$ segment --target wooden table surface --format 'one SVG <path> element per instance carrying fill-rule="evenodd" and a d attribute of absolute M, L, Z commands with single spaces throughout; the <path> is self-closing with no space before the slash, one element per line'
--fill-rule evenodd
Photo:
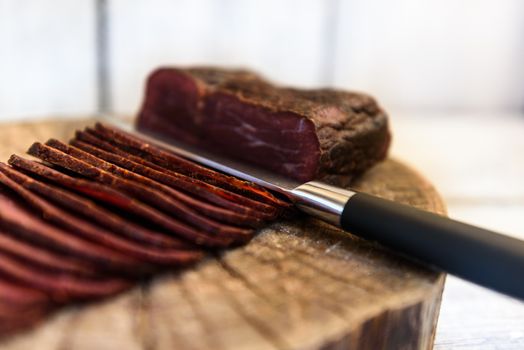
<path fill-rule="evenodd" d="M 429 115 L 420 113 L 398 113 L 392 113 L 395 140 L 392 153 L 417 168 L 439 189 L 448 206 L 448 213 L 452 217 L 524 239 L 524 115 L 467 115 L 458 113 Z M 524 349 L 524 303 L 487 290 L 452 276 L 448 276 L 445 288 L 435 344 L 435 349 L 473 349 L 477 350 L 492 349 Z"/>

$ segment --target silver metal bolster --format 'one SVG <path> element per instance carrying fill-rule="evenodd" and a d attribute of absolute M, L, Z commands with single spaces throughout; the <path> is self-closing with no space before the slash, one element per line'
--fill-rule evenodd
<path fill-rule="evenodd" d="M 355 193 L 351 191 L 328 185 L 324 183 L 316 181 L 310 181 L 291 190 L 292 198 L 297 206 L 302 210 L 307 213 L 317 217 L 336 226 L 340 226 L 340 217 L 346 203 Z"/>

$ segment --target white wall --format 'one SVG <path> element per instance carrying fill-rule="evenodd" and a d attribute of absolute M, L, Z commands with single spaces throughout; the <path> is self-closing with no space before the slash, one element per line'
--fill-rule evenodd
<path fill-rule="evenodd" d="M 51 1 L 35 0 L 0 0 L 0 120 L 29 118 L 58 114 L 70 115 L 91 113 L 96 107 L 94 37 L 94 8 L 91 0 L 55 0 Z"/>
<path fill-rule="evenodd" d="M 514 109 L 524 106 L 524 2 L 519 0 L 445 0 L 435 1 L 413 0 L 368 0 L 364 1 L 342 1 L 341 13 L 345 19 L 341 21 L 337 48 L 335 84 L 341 86 L 349 86 L 375 93 L 385 104 L 409 109 L 498 110 Z"/>
<path fill-rule="evenodd" d="M 112 84 L 115 110 L 130 113 L 136 111 L 140 102 L 144 79 L 151 70 L 160 65 L 211 64 L 233 66 L 245 66 L 264 72 L 276 80 L 309 86 L 314 85 L 322 80 L 322 73 L 326 8 L 324 0 L 235 0 L 224 1 L 206 0 L 188 0 L 174 1 L 166 0 L 144 1 L 114 0 L 110 2 L 110 28 Z"/>
<path fill-rule="evenodd" d="M 519 0 L 395 0 L 107 0 L 107 8 L 109 49 L 107 59 L 110 104 L 116 113 L 134 114 L 141 102 L 144 77 L 158 65 L 195 64 L 238 65 L 251 67 L 280 82 L 305 86 L 331 85 L 367 91 L 376 96 L 387 108 L 436 111 L 449 110 L 476 111 L 519 110 L 524 104 L 524 3 Z M 97 111 L 97 88 L 95 49 L 95 0 L 0 0 L 0 119 L 62 114 L 84 114 Z"/>

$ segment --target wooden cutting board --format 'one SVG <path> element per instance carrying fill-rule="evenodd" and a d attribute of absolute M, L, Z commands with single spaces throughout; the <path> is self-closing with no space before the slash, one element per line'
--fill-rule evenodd
<path fill-rule="evenodd" d="M 281 349 L 432 349 L 445 276 L 409 261 L 372 242 L 367 242 L 314 219 L 305 217 L 297 220 L 278 222 L 260 231 L 259 235 L 247 246 L 228 251 L 220 256 L 207 259 L 193 268 L 159 276 L 117 297 L 83 306 L 72 306 L 59 311 L 35 328 L 0 344 L 1 349 Z M 434 188 L 418 174 L 397 161 L 389 159 L 375 167 L 354 183 L 356 189 L 439 213 L 444 213 L 444 206 Z M 88 124 L 93 120 L 61 121 L 54 120 L 29 123 L 5 124 L 0 128 L 0 160 L 4 161 L 13 153 L 23 154 L 31 143 L 53 137 L 66 141 L 71 137 L 74 130 Z"/>

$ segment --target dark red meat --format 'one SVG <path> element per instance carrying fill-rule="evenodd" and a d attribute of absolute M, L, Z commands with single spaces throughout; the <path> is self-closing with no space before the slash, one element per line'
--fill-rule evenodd
<path fill-rule="evenodd" d="M 195 243 L 213 246 L 226 246 L 232 243 L 238 235 L 249 235 L 251 231 L 223 225 L 215 224 L 210 220 L 203 217 L 181 203 L 173 200 L 167 196 L 156 190 L 146 186 L 137 181 L 129 181 L 99 168 L 54 148 L 39 143 L 35 143 L 29 148 L 28 153 L 41 159 L 69 170 L 96 181 L 107 185 L 122 191 L 162 210 L 165 214 L 174 216 L 185 221 L 185 223 L 170 217 L 170 221 L 176 224 L 180 228 L 174 232 Z M 198 227 L 213 230 L 212 234 L 196 229 Z"/>
<path fill-rule="evenodd" d="M 72 275 L 66 273 L 50 272 L 29 263 L 20 261 L 0 251 L 0 272 L 8 276 L 22 285 L 40 290 L 50 296 L 54 301 L 61 302 L 69 301 L 72 299 L 80 299 L 93 298 L 111 295 L 122 291 L 128 288 L 133 284 L 129 281 L 124 279 L 114 277 L 101 279 L 90 278 Z"/>
<path fill-rule="evenodd" d="M 244 181 L 237 178 L 220 173 L 190 161 L 160 147 L 146 142 L 135 136 L 113 127 L 99 123 L 96 123 L 96 132 L 106 139 L 116 143 L 125 149 L 167 169 L 184 174 L 188 176 L 196 178 L 232 192 L 278 208 L 288 208 L 291 204 L 281 201 L 263 188 L 255 184 Z M 237 196 L 229 199 L 237 201 L 243 200 L 241 197 Z M 241 202 L 254 207 L 256 205 L 252 201 L 247 204 L 245 200 Z M 266 210 L 259 207 L 260 210 Z"/>
<path fill-rule="evenodd" d="M 111 163 L 122 167 L 148 179 L 143 183 L 151 184 L 156 188 L 180 200 L 186 204 L 193 207 L 198 211 L 215 219 L 231 224 L 239 226 L 250 226 L 255 227 L 260 226 L 264 218 L 270 219 L 276 216 L 274 215 L 270 216 L 256 215 L 261 213 L 251 210 L 248 212 L 237 212 L 211 204 L 206 201 L 196 198 L 178 190 L 175 190 L 171 187 L 182 187 L 178 181 L 172 176 L 166 173 L 155 170 L 118 155 L 105 151 L 86 143 L 78 140 L 73 140 L 70 144 L 88 153 Z M 191 188 L 195 188 L 190 183 L 184 187 Z"/>
<path fill-rule="evenodd" d="M 346 182 L 350 177 L 363 171 L 385 157 L 390 139 L 386 115 L 371 97 L 363 94 L 329 89 L 305 90 L 275 86 L 254 73 L 246 71 L 205 68 L 178 69 L 172 68 L 162 68 L 154 72 L 148 79 L 145 98 L 137 123 L 140 129 L 162 136 L 218 149 L 231 155 L 301 181 L 323 178 L 329 181 Z"/>
<path fill-rule="evenodd" d="M 60 185 L 68 187 L 82 194 L 101 202 L 118 208 L 129 214 L 133 214 L 158 226 L 164 229 L 170 234 L 182 237 L 188 237 L 188 239 L 198 244 L 209 246 L 226 246 L 232 243 L 232 240 L 228 238 L 208 236 L 197 230 L 149 206 L 107 186 L 102 185 L 82 179 L 75 178 L 55 170 L 36 162 L 27 160 L 13 154 L 9 160 L 9 164 L 15 167 L 52 181 Z"/>
<path fill-rule="evenodd" d="M 121 253 L 128 255 L 145 262 L 166 265 L 182 265 L 194 262 L 201 259 L 203 255 L 202 252 L 193 250 L 182 250 L 178 248 L 165 249 L 161 249 L 154 247 L 145 247 L 133 241 L 114 235 L 109 231 L 71 213 L 64 211 L 47 201 L 29 191 L 2 173 L 0 173 L 0 182 L 10 189 L 22 198 L 42 216 L 49 221 L 70 231 L 75 232 L 80 236 Z"/>
<path fill-rule="evenodd" d="M 266 204 L 256 202 L 226 191 L 220 188 L 182 174 L 172 172 L 157 165 L 125 151 L 86 132 L 77 132 L 77 139 L 70 141 L 72 145 L 112 163 L 167 185 L 189 193 L 197 197 L 214 204 L 212 213 L 208 211 L 211 216 L 230 222 L 259 226 L 266 219 L 272 219 L 277 213 L 276 209 L 270 210 L 268 214 Z M 229 198 L 240 197 L 239 201 L 235 202 Z M 215 213 L 227 209 L 230 213 Z M 239 204 L 238 202 L 249 202 L 245 205 Z"/>
<path fill-rule="evenodd" d="M 68 191 L 33 178 L 0 162 L 0 171 L 19 184 L 64 208 L 64 210 L 70 211 L 83 216 L 101 226 L 109 229 L 117 235 L 123 236 L 136 241 L 142 244 L 153 246 L 171 248 L 189 248 L 194 247 L 187 242 L 169 236 L 162 232 L 153 230 L 136 224 L 113 213 L 90 200 Z"/>
<path fill-rule="evenodd" d="M 204 249 L 223 248 L 245 243 L 253 237 L 256 228 L 277 218 L 292 206 L 259 186 L 210 170 L 115 128 L 98 124 L 95 129 L 86 129 L 68 144 L 50 138 L 45 144 L 35 142 L 27 152 L 43 161 L 32 161 L 13 155 L 9 160 L 9 165 L 0 162 L 0 300 L 0 324 L 0 337 L 34 324 L 60 305 L 77 300 L 88 300 L 113 295 L 132 286 L 138 279 L 168 268 L 179 268 L 204 258 Z"/>
<path fill-rule="evenodd" d="M 50 224 L 30 210 L 16 201 L 12 199 L 4 192 L 0 192 L 0 227 L 6 231 L 15 233 L 24 240 L 30 241 L 37 245 L 49 247 L 51 250 L 59 252 L 67 256 L 77 257 L 96 265 L 102 270 L 119 271 L 135 271 L 138 265 L 137 260 L 108 248 L 79 237 L 73 232 L 64 230 L 60 228 Z"/>
<path fill-rule="evenodd" d="M 39 321 L 50 311 L 54 308 L 54 306 L 48 295 L 38 290 L 26 287 L 9 279 L 4 275 L 0 275 L 0 336 L 11 334 L 24 328 L 35 324 Z"/>
<path fill-rule="evenodd" d="M 23 261 L 27 261 L 40 266 L 48 270 L 61 272 L 65 272 L 80 275 L 90 275 L 92 276 L 96 274 L 96 268 L 82 260 L 70 256 L 66 256 L 49 250 L 42 247 L 20 239 L 16 234 L 8 234 L 5 229 L 0 229 L 0 251 L 10 255 Z"/>

